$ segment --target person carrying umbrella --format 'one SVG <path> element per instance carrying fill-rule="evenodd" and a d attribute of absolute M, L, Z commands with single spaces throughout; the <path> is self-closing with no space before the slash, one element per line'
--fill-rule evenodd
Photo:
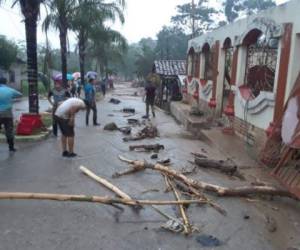
<path fill-rule="evenodd" d="M 9 147 L 9 151 L 13 152 L 17 151 L 16 150 L 14 146 L 14 138 L 13 119 L 12 106 L 13 102 L 13 98 L 21 97 L 22 95 L 21 93 L 5 85 L 7 84 L 7 78 L 0 78 L 0 128 L 3 124 L 4 125 L 7 142 Z"/>
<path fill-rule="evenodd" d="M 100 125 L 97 121 L 97 111 L 96 98 L 95 83 L 96 75 L 94 74 L 87 74 L 88 82 L 88 83 L 84 85 L 85 99 L 86 105 L 87 103 L 86 112 L 86 126 L 90 125 L 89 124 L 89 116 L 91 109 L 93 112 L 93 125 L 96 126 Z"/>
<path fill-rule="evenodd" d="M 54 119 L 54 115 L 56 110 L 61 103 L 65 100 L 70 97 L 70 94 L 67 89 L 63 88 L 62 83 L 62 75 L 60 74 L 53 77 L 54 83 L 54 88 L 48 92 L 48 100 L 49 102 L 52 106 L 52 119 L 53 135 L 56 136 L 58 136 L 57 135 L 58 128 L 56 120 Z"/>

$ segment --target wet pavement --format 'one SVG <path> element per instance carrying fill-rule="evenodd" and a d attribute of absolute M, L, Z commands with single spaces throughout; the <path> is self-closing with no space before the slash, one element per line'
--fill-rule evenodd
<path fill-rule="evenodd" d="M 39 249 L 83 249 L 87 250 L 102 249 L 114 250 L 119 249 L 159 249 L 163 250 L 174 249 L 198 249 L 269 250 L 273 249 L 284 250 L 290 247 L 300 248 L 300 204 L 288 199 L 254 198 L 250 200 L 243 198 L 219 198 L 212 196 L 215 201 L 227 211 L 227 216 L 223 216 L 210 207 L 206 206 L 191 205 L 188 210 L 188 215 L 192 223 L 199 228 L 200 232 L 188 237 L 171 233 L 159 228 L 166 220 L 148 207 L 137 213 L 128 207 L 120 214 L 115 208 L 98 204 L 45 201 L 0 200 L 0 250 L 16 249 L 28 250 Z M 138 113 L 131 118 L 141 118 L 144 113 L 144 105 L 140 96 L 136 97 L 130 95 L 137 90 L 124 85 L 117 85 L 117 89 L 97 104 L 101 127 L 85 126 L 83 111 L 76 118 L 76 140 L 75 150 L 80 156 L 75 159 L 63 159 L 60 154 L 59 139 L 53 137 L 43 142 L 18 144 L 19 151 L 14 155 L 7 153 L 6 145 L 0 144 L 0 191 L 10 191 L 59 193 L 98 195 L 114 195 L 81 173 L 78 168 L 83 165 L 89 168 L 97 174 L 109 180 L 133 197 L 141 199 L 174 199 L 172 193 L 165 193 L 165 183 L 161 175 L 151 170 L 111 180 L 111 175 L 117 171 L 125 170 L 128 166 L 117 159 L 120 154 L 132 159 L 145 159 L 150 161 L 150 153 L 129 152 L 128 147 L 132 144 L 162 143 L 166 149 L 159 154 L 160 158 L 171 158 L 173 169 L 192 168 L 188 161 L 192 159 L 190 153 L 195 152 L 207 151 L 210 158 L 221 159 L 228 157 L 213 143 L 203 140 L 197 140 L 176 123 L 172 117 L 158 110 L 156 118 L 151 120 L 159 129 L 160 137 L 126 144 L 122 140 L 123 136 L 119 131 L 113 132 L 103 131 L 103 125 L 113 121 L 119 126 L 127 126 L 127 118 L 120 110 L 124 107 L 134 107 Z M 249 180 L 244 182 L 232 179 L 208 170 L 199 170 L 190 177 L 220 185 L 229 186 L 246 185 L 254 175 L 262 179 L 268 179 L 264 172 L 254 164 L 252 160 L 242 159 L 252 165 L 242 170 Z M 269 232 L 265 222 L 267 217 L 275 218 L 277 228 L 276 232 Z M 162 210 L 174 216 L 178 213 L 176 206 L 164 206 Z M 212 236 L 213 242 L 218 242 L 219 246 L 203 245 L 203 239 L 211 238 L 205 236 Z M 111 96 L 122 101 L 119 105 L 107 103 Z M 160 192 L 142 192 L 154 188 Z"/>

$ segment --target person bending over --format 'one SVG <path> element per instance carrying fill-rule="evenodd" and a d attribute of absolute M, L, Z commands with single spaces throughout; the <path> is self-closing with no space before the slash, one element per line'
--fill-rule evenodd
<path fill-rule="evenodd" d="M 86 107 L 86 105 L 84 101 L 78 98 L 69 98 L 61 103 L 58 107 L 55 113 L 55 119 L 60 129 L 62 134 L 61 138 L 62 150 L 62 156 L 65 157 L 76 157 L 77 155 L 74 151 L 74 140 L 75 134 L 74 130 L 75 122 L 75 116 L 80 110 L 84 110 Z"/>

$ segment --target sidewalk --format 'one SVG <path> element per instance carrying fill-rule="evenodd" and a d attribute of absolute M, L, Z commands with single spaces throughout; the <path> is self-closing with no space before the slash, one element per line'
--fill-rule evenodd
<path fill-rule="evenodd" d="M 222 127 L 218 127 L 210 126 L 208 122 L 206 116 L 200 117 L 193 116 L 189 114 L 191 107 L 190 105 L 179 102 L 172 102 L 170 106 L 171 108 L 171 112 L 175 119 L 184 126 L 186 130 L 192 133 L 200 139 L 200 140 L 204 138 L 207 140 L 223 154 L 227 157 L 235 161 L 239 165 L 246 165 L 257 166 L 260 164 L 253 158 L 256 158 L 252 154 L 251 149 L 247 146 L 246 142 L 239 137 L 235 135 L 229 135 L 222 133 Z"/>

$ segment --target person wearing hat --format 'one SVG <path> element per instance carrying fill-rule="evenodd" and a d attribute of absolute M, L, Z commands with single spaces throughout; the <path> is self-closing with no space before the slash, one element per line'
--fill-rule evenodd
<path fill-rule="evenodd" d="M 3 124 L 4 125 L 7 142 L 9 147 L 9 151 L 13 152 L 17 151 L 16 150 L 14 146 L 14 138 L 13 119 L 13 115 L 12 111 L 13 101 L 14 98 L 21 97 L 22 95 L 21 93 L 7 86 L 7 79 L 2 77 L 0 79 L 0 126 L 1 128 Z"/>
<path fill-rule="evenodd" d="M 70 93 L 62 86 L 62 79 L 58 78 L 53 78 L 54 82 L 54 88 L 48 92 L 48 100 L 49 102 L 52 106 L 52 119 L 53 135 L 57 137 L 57 133 L 58 129 L 56 119 L 55 121 L 54 116 L 55 112 L 60 104 L 65 100 L 70 97 Z"/>
<path fill-rule="evenodd" d="M 87 82 L 84 86 L 85 97 L 85 101 L 87 105 L 86 112 L 86 126 L 90 125 L 89 124 L 89 116 L 91 109 L 93 112 L 93 125 L 96 126 L 100 125 L 97 121 L 97 110 L 96 99 L 95 82 L 95 76 L 93 75 L 89 75 L 88 78 L 88 84 Z"/>

